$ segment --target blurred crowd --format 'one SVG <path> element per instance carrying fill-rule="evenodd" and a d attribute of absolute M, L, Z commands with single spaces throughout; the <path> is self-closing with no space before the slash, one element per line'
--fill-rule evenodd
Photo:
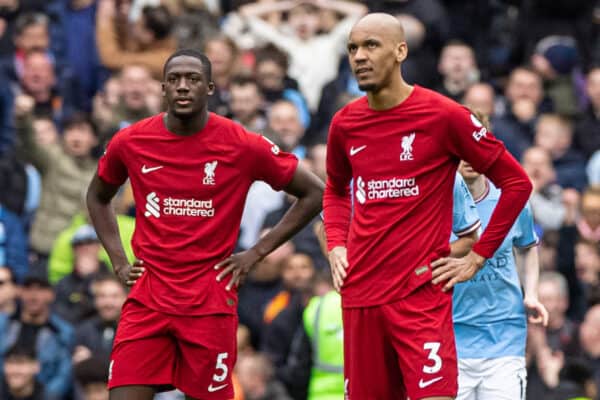
<path fill-rule="evenodd" d="M 531 327 L 527 338 L 528 399 L 598 398 L 600 375 L 600 0 L 375 0 L 280 0 L 0 0 L 0 357 L 1 399 L 106 400 L 110 351 L 126 289 L 116 280 L 85 210 L 83 196 L 104 147 L 117 130 L 163 110 L 160 80 L 165 59 L 177 48 L 201 49 L 210 57 L 216 90 L 209 102 L 210 111 L 230 117 L 252 131 L 259 132 L 295 155 L 324 180 L 327 132 L 332 115 L 347 102 L 362 95 L 345 58 L 346 39 L 352 25 L 366 12 L 383 11 L 394 15 L 403 22 L 409 53 L 402 72 L 408 83 L 429 87 L 490 117 L 493 132 L 522 163 L 535 187 L 530 201 L 541 242 L 540 299 L 550 313 L 549 327 Z M 252 272 L 239 292 L 239 355 L 235 373 L 236 399 L 259 400 L 306 400 L 311 377 L 310 341 L 304 340 L 312 330 L 309 301 L 332 291 L 328 267 L 315 234 L 323 225 L 318 219 L 264 260 Z M 293 200 L 259 181 L 250 190 L 240 229 L 238 249 L 248 248 L 285 213 Z M 130 259 L 135 210 L 131 189 L 125 186 L 114 203 L 121 234 Z M 180 399 L 177 391 L 157 396 L 164 399 Z"/>

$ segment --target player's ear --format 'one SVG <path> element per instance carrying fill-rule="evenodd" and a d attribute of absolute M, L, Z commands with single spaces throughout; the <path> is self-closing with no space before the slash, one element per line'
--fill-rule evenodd
<path fill-rule="evenodd" d="M 213 94 L 215 89 L 215 85 L 213 81 L 210 81 L 208 84 L 208 95 L 212 95 Z"/>
<path fill-rule="evenodd" d="M 166 92 L 165 83 L 163 82 L 161 82 L 161 93 L 163 98 L 166 97 Z"/>
<path fill-rule="evenodd" d="M 407 57 L 408 53 L 408 49 L 406 41 L 402 41 L 397 44 L 395 51 L 396 59 L 398 63 L 402 63 Z"/>

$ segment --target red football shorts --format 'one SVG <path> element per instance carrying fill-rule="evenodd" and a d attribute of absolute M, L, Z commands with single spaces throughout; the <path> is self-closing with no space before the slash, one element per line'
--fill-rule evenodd
<path fill-rule="evenodd" d="M 236 343 L 237 315 L 182 316 L 165 314 L 148 308 L 135 300 L 129 299 L 124 306 L 119 323 L 111 357 L 108 388 L 131 385 L 147 385 L 156 386 L 160 391 L 176 387 L 186 394 L 199 399 L 220 400 L 232 399 L 234 395 L 233 384 L 231 378 L 237 355 Z"/>
<path fill-rule="evenodd" d="M 396 400 L 409 398 L 415 400 L 435 396 L 456 397 L 458 372 L 452 316 L 452 294 L 442 293 L 440 285 L 426 284 L 405 298 L 395 303 L 372 307 L 358 308 L 344 308 L 343 313 L 346 391 L 346 400 Z"/>

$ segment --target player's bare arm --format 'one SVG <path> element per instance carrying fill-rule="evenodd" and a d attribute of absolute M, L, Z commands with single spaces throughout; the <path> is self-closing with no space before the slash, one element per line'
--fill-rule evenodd
<path fill-rule="evenodd" d="M 119 189 L 119 185 L 112 185 L 103 181 L 96 174 L 92 180 L 88 189 L 86 200 L 90 216 L 99 238 L 103 245 L 109 256 L 115 272 L 124 284 L 131 286 L 142 276 L 144 269 L 142 260 L 137 260 L 131 265 L 128 260 L 121 242 L 119 231 L 115 214 L 111 205 L 111 201 Z"/>
<path fill-rule="evenodd" d="M 324 184 L 317 176 L 310 172 L 299 164 L 291 181 L 284 190 L 297 198 L 297 199 L 277 225 L 248 250 L 235 254 L 217 264 L 214 269 L 222 270 L 217 277 L 218 282 L 223 279 L 229 274 L 233 275 L 226 287 L 228 291 L 235 286 L 238 286 L 253 266 L 267 255 L 289 239 L 312 220 L 321 210 L 322 197 L 324 188 Z"/>
<path fill-rule="evenodd" d="M 462 257 L 466 255 L 471 250 L 473 245 L 475 244 L 479 237 L 477 230 L 463 235 L 459 236 L 459 238 L 455 241 L 450 244 L 450 250 L 451 248 L 450 257 Z"/>
<path fill-rule="evenodd" d="M 523 302 L 528 314 L 528 321 L 532 324 L 540 324 L 547 327 L 548 321 L 548 312 L 542 303 L 538 299 L 537 291 L 539 276 L 539 251 L 537 246 L 533 246 L 528 248 L 515 248 L 515 259 L 521 282 L 524 288 L 524 297 Z"/>

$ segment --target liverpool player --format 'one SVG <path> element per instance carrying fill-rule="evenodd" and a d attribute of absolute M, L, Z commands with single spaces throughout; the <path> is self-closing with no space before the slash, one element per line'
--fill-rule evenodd
<path fill-rule="evenodd" d="M 111 400 L 152 399 L 155 392 L 176 387 L 183 391 L 189 399 L 229 399 L 233 397 L 231 374 L 236 358 L 237 286 L 251 267 L 310 221 L 320 210 L 322 184 L 318 178 L 298 165 L 297 159 L 257 134 L 247 132 L 240 125 L 207 111 L 207 96 L 213 93 L 210 62 L 204 55 L 192 50 L 179 50 L 165 62 L 163 92 L 168 112 L 141 121 L 117 133 L 99 162 L 98 171 L 88 190 L 88 207 L 99 236 L 110 256 L 116 272 L 132 289 L 124 306 L 110 362 L 109 383 Z M 283 189 L 298 198 L 279 224 L 249 250 L 231 256 L 237 236 L 245 198 L 249 187 L 255 180 L 264 180 L 276 189 Z M 132 243 L 136 256 L 144 262 L 131 266 L 125 257 L 110 201 L 127 178 L 131 180 L 136 204 L 136 229 Z"/>
<path fill-rule="evenodd" d="M 348 269 L 341 291 L 343 303 L 345 370 L 349 398 L 353 400 L 372 399 L 451 399 L 457 394 L 457 364 L 452 322 L 451 288 L 455 283 L 469 279 L 479 270 L 500 244 L 528 198 L 532 187 L 522 168 L 468 110 L 440 95 L 421 87 L 409 85 L 402 79 L 400 65 L 408 54 L 402 27 L 395 18 L 387 14 L 369 14 L 352 28 L 348 44 L 349 61 L 360 87 L 368 95 L 347 105 L 335 115 L 330 128 L 327 156 L 328 179 L 324 199 L 325 224 L 331 265 L 335 269 Z M 448 258 L 452 215 L 452 188 L 457 167 L 461 158 L 486 175 L 503 191 L 486 231 L 464 258 Z M 352 217 L 347 185 L 354 179 L 354 210 Z"/>

